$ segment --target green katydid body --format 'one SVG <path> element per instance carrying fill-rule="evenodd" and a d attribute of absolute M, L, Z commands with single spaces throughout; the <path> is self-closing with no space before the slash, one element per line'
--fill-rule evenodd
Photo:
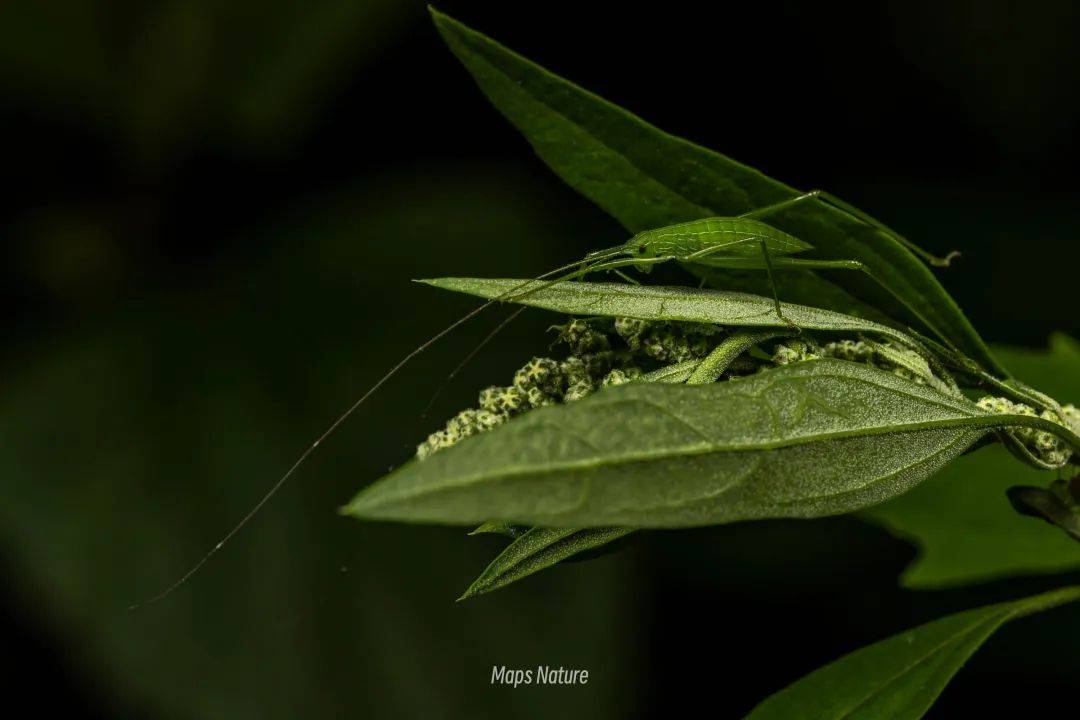
<path fill-rule="evenodd" d="M 648 272 L 652 265 L 670 261 L 728 268 L 764 268 L 772 278 L 773 265 L 786 267 L 812 264 L 816 262 L 788 259 L 789 255 L 813 249 L 811 245 L 785 232 L 753 218 L 744 217 L 709 217 L 640 232 L 622 245 L 588 254 L 577 269 L 560 278 L 566 280 L 596 272 L 630 266 L 642 272 Z M 786 321 L 774 288 L 777 316 Z"/>
<path fill-rule="evenodd" d="M 810 250 L 813 246 L 763 222 L 749 218 L 710 217 L 646 231 L 637 234 L 626 243 L 627 254 L 642 257 L 655 257 L 668 256 L 678 258 L 700 257 L 705 265 L 713 253 L 738 257 L 760 256 L 761 244 L 765 243 L 770 254 L 780 256 Z"/>
<path fill-rule="evenodd" d="M 812 249 L 811 245 L 763 222 L 749 218 L 710 217 L 639 232 L 622 245 L 590 253 L 586 257 L 584 270 L 605 269 L 604 261 L 623 256 L 652 262 L 640 264 L 643 269 L 658 261 L 673 260 L 720 266 L 727 259 L 734 260 L 761 259 L 763 243 L 771 256 L 783 256 Z M 621 262 L 627 265 L 635 263 Z"/>

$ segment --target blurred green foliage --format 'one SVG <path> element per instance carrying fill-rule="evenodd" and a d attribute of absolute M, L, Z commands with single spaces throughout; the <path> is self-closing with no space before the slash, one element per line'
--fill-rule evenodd
<path fill-rule="evenodd" d="M 481 571 L 500 542 L 450 529 L 357 523 L 334 514 L 357 487 L 408 456 L 433 421 L 418 418 L 428 394 L 466 345 L 455 344 L 390 387 L 339 434 L 268 510 L 186 586 L 160 603 L 129 613 L 124 609 L 165 587 L 219 539 L 328 421 L 396 357 L 465 307 L 434 297 L 438 291 L 404 281 L 408 273 L 432 264 L 396 240 L 407 233 L 433 233 L 471 257 L 511 236 L 523 244 L 517 263 L 536 267 L 545 224 L 512 176 L 494 184 L 444 175 L 386 196 L 389 181 L 289 211 L 264 231 L 273 240 L 260 269 L 241 275 L 223 273 L 189 296 L 149 298 L 105 326 L 19 347 L 2 369 L 8 390 L 0 401 L 0 528 L 27 612 L 62 636 L 72 667 L 124 704 L 147 707 L 171 716 L 251 718 L 334 717 L 363 711 L 364 717 L 552 717 L 574 710 L 595 717 L 620 717 L 635 681 L 634 584 L 627 555 L 569 567 L 498 602 L 453 603 L 464 582 Z M 491 665 L 530 666 L 539 662 L 594 669 L 594 680 L 571 695 L 534 688 L 489 688 Z M 523 348 L 496 350 L 477 365 L 482 373 L 513 367 Z M 459 214 L 478 196 L 492 203 L 484 213 Z M 449 391 L 448 404 L 475 392 L 475 382 Z M 377 273 L 362 248 L 383 246 Z M 385 312 L 395 297 L 408 298 L 399 312 Z M 542 350 L 545 336 L 530 329 Z M 414 295 L 431 301 L 423 311 Z"/>
<path fill-rule="evenodd" d="M 351 74 L 376 55 L 422 5 L 398 0 L 233 0 L 225 3 L 206 0 L 99 3 L 88 0 L 60 0 L 44 3 L 27 0 L 11 0 L 0 5 L 0 92 L 43 111 L 63 111 L 69 122 L 89 125 L 120 140 L 137 163 L 161 164 L 177 152 L 191 150 L 183 144 L 204 132 L 232 145 L 263 152 L 279 151 L 300 137 Z"/>

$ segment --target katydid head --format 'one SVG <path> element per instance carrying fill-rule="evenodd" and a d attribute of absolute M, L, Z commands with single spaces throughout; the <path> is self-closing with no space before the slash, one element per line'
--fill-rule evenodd
<path fill-rule="evenodd" d="M 627 243 L 614 246 L 587 253 L 583 262 L 587 264 L 609 260 L 627 254 L 625 250 Z"/>
<path fill-rule="evenodd" d="M 651 231 L 645 231 L 634 236 L 625 243 L 586 254 L 585 262 L 590 263 L 605 261 L 622 257 L 647 259 L 657 257 L 664 253 L 662 248 L 656 247 L 659 240 Z"/>

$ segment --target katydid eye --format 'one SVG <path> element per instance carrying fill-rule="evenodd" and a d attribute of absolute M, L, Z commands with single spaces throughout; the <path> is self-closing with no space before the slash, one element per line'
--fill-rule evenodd
<path fill-rule="evenodd" d="M 645 254 L 647 249 L 646 245 L 642 244 L 637 247 L 637 250 L 639 254 Z"/>

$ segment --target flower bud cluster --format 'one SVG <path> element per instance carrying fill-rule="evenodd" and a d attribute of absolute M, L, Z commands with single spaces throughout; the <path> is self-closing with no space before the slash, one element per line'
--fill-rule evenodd
<path fill-rule="evenodd" d="M 650 322 L 629 318 L 617 318 L 614 325 L 616 333 L 622 338 L 631 352 L 638 353 L 649 359 L 665 364 L 678 363 L 706 355 L 716 343 L 714 336 L 722 332 L 717 326 L 695 323 Z"/>
<path fill-rule="evenodd" d="M 1067 405 L 1062 408 L 1063 416 L 1049 410 L 1037 411 L 1026 404 L 1014 402 L 1006 398 L 987 396 L 977 401 L 978 407 L 993 413 L 1039 417 L 1070 428 L 1076 433 L 1080 428 L 1080 412 L 1073 405 Z M 1051 432 L 1030 428 L 1016 428 L 1008 431 L 1040 460 L 1056 467 L 1066 464 L 1072 456 L 1072 449 Z"/>
<path fill-rule="evenodd" d="M 814 343 L 805 339 L 796 338 L 785 343 L 780 343 L 775 346 L 772 357 L 773 362 L 777 365 L 785 365 L 795 362 L 820 358 L 822 350 Z"/>
<path fill-rule="evenodd" d="M 822 356 L 864 363 L 893 374 L 919 385 L 928 385 L 939 390 L 947 389 L 945 383 L 935 375 L 926 360 L 918 353 L 911 349 L 894 344 L 881 344 L 862 341 L 843 340 L 825 344 L 820 351 Z"/>
<path fill-rule="evenodd" d="M 417 458 L 422 459 L 467 437 L 486 431 L 525 411 L 558 403 L 575 402 L 603 387 L 629 382 L 644 374 L 645 368 L 679 362 L 705 356 L 716 343 L 710 337 L 722 331 L 715 326 L 687 323 L 650 322 L 631 318 L 615 318 L 614 322 L 592 322 L 575 319 L 555 328 L 559 333 L 557 342 L 566 345 L 569 355 L 562 361 L 547 357 L 535 357 L 514 373 L 512 385 L 506 387 L 492 386 L 480 392 L 477 408 L 462 411 L 417 447 Z"/>

